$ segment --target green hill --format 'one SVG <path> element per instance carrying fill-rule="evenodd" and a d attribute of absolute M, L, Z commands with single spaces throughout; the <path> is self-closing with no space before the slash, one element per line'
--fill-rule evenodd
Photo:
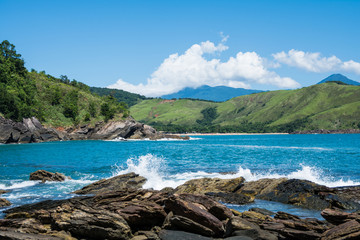
<path fill-rule="evenodd" d="M 162 100 L 158 99 L 146 100 L 130 108 L 131 115 L 137 120 L 151 125 L 161 130 L 176 132 L 190 132 L 194 131 L 201 132 L 292 132 L 297 130 L 334 129 L 347 129 L 360 128 L 360 86 L 342 85 L 334 83 L 325 83 L 294 90 L 286 90 L 265 92 L 237 97 L 225 102 L 219 103 L 183 99 L 179 100 Z"/>
<path fill-rule="evenodd" d="M 24 66 L 24 61 L 21 57 L 15 50 L 15 46 L 11 44 L 7 41 L 3 41 L 0 46 L 0 115 L 13 120 L 20 121 L 24 118 L 35 116 L 44 124 L 49 126 L 58 127 L 72 126 L 85 123 L 90 123 L 94 124 L 99 121 L 125 117 L 128 115 L 129 111 L 124 103 L 118 103 L 116 99 L 110 96 L 100 97 L 91 93 L 88 86 L 75 80 L 70 81 L 65 75 L 57 78 L 45 73 L 45 71 L 39 72 L 32 70 L 30 73 Z"/>
<path fill-rule="evenodd" d="M 118 102 L 123 102 L 127 104 L 128 106 L 132 106 L 142 101 L 143 100 L 147 99 L 145 96 L 138 94 L 128 92 L 123 90 L 115 89 L 104 88 L 96 87 L 90 87 L 90 92 L 98 95 L 101 96 L 106 96 L 110 95 L 112 96 L 118 100 Z"/>

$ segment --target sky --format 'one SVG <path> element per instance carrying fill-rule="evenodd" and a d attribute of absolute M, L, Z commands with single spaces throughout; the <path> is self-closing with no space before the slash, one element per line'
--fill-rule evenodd
<path fill-rule="evenodd" d="M 360 81 L 360 0 L 322 1 L 318 0 L 284 1 L 235 0 L 179 1 L 140 0 L 104 1 L 74 1 L 0 0 L 0 41 L 9 40 L 24 59 L 27 68 L 45 72 L 56 77 L 64 75 L 91 86 L 116 88 L 155 97 L 176 92 L 186 87 L 198 87 L 202 85 L 238 87 L 263 90 L 294 89 L 315 84 L 331 74 L 340 73 L 356 81 Z"/>

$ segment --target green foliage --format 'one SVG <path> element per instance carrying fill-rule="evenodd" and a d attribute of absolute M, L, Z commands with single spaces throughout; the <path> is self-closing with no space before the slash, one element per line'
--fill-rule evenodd
<path fill-rule="evenodd" d="M 336 83 L 325 83 L 299 89 L 265 92 L 237 97 L 225 102 L 217 103 L 182 99 L 180 100 L 169 100 L 165 101 L 160 99 L 145 100 L 142 102 L 131 107 L 131 115 L 137 120 L 157 127 L 161 130 L 173 132 L 257 132 L 290 132 L 302 130 L 327 129 L 345 129 L 360 128 L 360 124 L 358 124 L 360 117 L 360 86 L 340 85 Z"/>
<path fill-rule="evenodd" d="M 72 90 L 67 94 L 63 105 L 64 107 L 64 111 L 63 113 L 65 117 L 70 118 L 75 122 L 77 117 L 79 113 L 78 104 L 78 93 L 76 90 Z"/>
<path fill-rule="evenodd" d="M 213 122 L 212 121 L 216 119 L 218 115 L 217 112 L 216 107 L 207 107 L 201 111 L 202 116 L 203 114 L 203 119 L 199 120 L 200 119 L 196 120 L 197 123 L 205 125 L 209 125 Z"/>
<path fill-rule="evenodd" d="M 111 96 L 115 98 L 118 102 L 123 102 L 127 104 L 128 106 L 132 106 L 138 103 L 143 100 L 147 99 L 146 97 L 141 95 L 132 93 L 125 91 L 116 89 L 112 89 L 95 87 L 90 87 L 90 91 L 100 96 Z"/>
<path fill-rule="evenodd" d="M 65 75 L 61 75 L 59 79 L 50 75 L 43 71 L 38 72 L 33 69 L 29 73 L 24 66 L 24 62 L 16 51 L 15 46 L 6 41 L 1 42 L 0 49 L 0 115 L 20 122 L 24 118 L 35 116 L 45 124 L 53 126 L 70 126 L 77 125 L 83 122 L 95 123 L 97 121 L 104 120 L 105 116 L 99 116 L 100 107 L 105 103 L 108 105 L 109 111 L 106 115 L 106 120 L 113 118 L 120 118 L 129 114 L 126 104 L 119 103 L 113 98 L 101 98 L 90 93 L 89 86 L 75 80 L 71 80 Z"/>

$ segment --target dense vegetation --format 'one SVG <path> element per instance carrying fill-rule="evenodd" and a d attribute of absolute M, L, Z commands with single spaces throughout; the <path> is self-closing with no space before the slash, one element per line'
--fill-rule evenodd
<path fill-rule="evenodd" d="M 136 120 L 144 122 L 164 131 L 175 132 L 276 132 L 291 132 L 299 130 L 331 129 L 356 129 L 360 128 L 360 87 L 356 86 L 339 84 L 334 82 L 329 82 L 299 89 L 265 92 L 242 96 L 220 103 L 191 100 L 187 99 L 175 100 L 164 100 L 158 99 L 146 100 L 130 108 L 131 114 Z"/>
<path fill-rule="evenodd" d="M 115 89 L 104 88 L 96 87 L 90 87 L 90 90 L 91 92 L 100 96 L 107 96 L 109 95 L 115 98 L 118 102 L 122 102 L 126 103 L 129 107 L 134 105 L 142 101 L 142 100 L 149 99 L 144 96 L 139 94 L 131 93 L 126 91 Z"/>
<path fill-rule="evenodd" d="M 32 69 L 30 72 L 24 67 L 24 61 L 16 51 L 15 46 L 5 40 L 0 44 L 0 115 L 20 122 L 24 118 L 35 116 L 46 125 L 56 126 L 71 126 L 83 123 L 93 123 L 103 120 L 107 121 L 113 118 L 127 117 L 129 112 L 125 103 L 119 103 L 113 96 L 105 96 L 101 97 L 91 94 L 89 86 L 75 80 L 70 80 L 65 74 L 57 78 L 45 73 L 45 71 L 38 72 Z"/>

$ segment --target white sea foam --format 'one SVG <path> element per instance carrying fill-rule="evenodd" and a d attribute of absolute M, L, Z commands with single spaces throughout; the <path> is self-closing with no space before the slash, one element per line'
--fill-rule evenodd
<path fill-rule="evenodd" d="M 19 182 L 15 182 L 11 183 L 12 184 L 8 186 L 4 184 L 0 184 L 0 189 L 8 190 L 12 189 L 23 188 L 33 186 L 39 183 L 39 181 L 23 181 Z"/>
<path fill-rule="evenodd" d="M 143 188 L 151 188 L 159 190 L 165 187 L 172 187 L 174 188 L 184 183 L 189 180 L 207 177 L 212 178 L 218 178 L 227 179 L 239 177 L 244 177 L 248 181 L 253 181 L 265 178 L 277 178 L 300 179 L 307 180 L 330 187 L 347 186 L 360 185 L 360 182 L 353 181 L 351 180 L 337 179 L 324 173 L 321 169 L 315 167 L 304 165 L 300 165 L 298 170 L 285 174 L 280 174 L 275 171 L 258 172 L 254 172 L 247 168 L 239 167 L 237 172 L 228 174 L 216 173 L 208 173 L 203 171 L 179 173 L 177 174 L 169 175 L 165 172 L 167 167 L 164 158 L 152 155 L 152 153 L 135 158 L 128 159 L 125 167 L 117 167 L 112 176 L 114 176 L 130 172 L 134 172 L 148 179 Z"/>

